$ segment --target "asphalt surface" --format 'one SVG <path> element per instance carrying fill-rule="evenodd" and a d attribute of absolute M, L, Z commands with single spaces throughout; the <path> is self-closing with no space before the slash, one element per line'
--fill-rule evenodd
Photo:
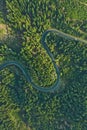
<path fill-rule="evenodd" d="M 57 89 L 58 89 L 60 82 L 59 83 L 60 79 L 60 74 L 59 69 L 55 62 L 54 58 L 47 45 L 45 41 L 46 37 L 49 33 L 56 33 L 57 35 L 66 39 L 77 41 L 79 41 L 87 44 L 87 41 L 80 38 L 78 38 L 69 34 L 67 34 L 58 30 L 54 29 L 49 29 L 42 34 L 41 43 L 46 51 L 50 57 L 54 66 L 57 76 L 57 78 L 54 84 L 48 87 L 43 87 L 35 85 L 35 84 L 32 79 L 31 75 L 28 73 L 27 74 L 27 70 L 25 70 L 24 66 L 19 63 L 15 61 L 7 61 L 4 63 L 0 65 L 0 70 L 4 69 L 6 67 L 11 66 L 15 66 L 21 70 L 26 79 L 32 86 L 34 88 L 40 91 L 45 92 L 51 92 Z"/>

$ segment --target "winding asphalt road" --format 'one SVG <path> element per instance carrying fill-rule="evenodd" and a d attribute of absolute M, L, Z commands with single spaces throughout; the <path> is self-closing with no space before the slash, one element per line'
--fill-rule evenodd
<path fill-rule="evenodd" d="M 25 71 L 25 68 L 19 63 L 15 61 L 8 61 L 0 65 L 0 70 L 1 70 L 8 66 L 13 66 L 13 65 L 20 69 L 28 82 L 31 83 L 32 87 L 40 91 L 45 92 L 51 92 L 55 90 L 59 87 L 59 82 L 60 76 L 59 69 L 55 62 L 54 58 L 47 45 L 45 41 L 46 37 L 48 34 L 49 33 L 56 33 L 57 35 L 66 39 L 74 40 L 75 41 L 79 41 L 87 44 L 87 41 L 80 38 L 78 38 L 74 36 L 70 35 L 55 29 L 49 29 L 42 34 L 41 42 L 44 48 L 50 57 L 54 66 L 55 70 L 56 70 L 57 78 L 54 84 L 49 87 L 43 87 L 35 85 L 35 84 L 32 79 L 32 78 L 29 73 L 28 74 L 26 69 Z"/>

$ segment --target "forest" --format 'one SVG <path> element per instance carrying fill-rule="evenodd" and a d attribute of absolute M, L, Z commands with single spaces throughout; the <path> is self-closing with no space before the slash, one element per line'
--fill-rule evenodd
<path fill-rule="evenodd" d="M 67 39 L 59 36 L 54 33 L 50 33 L 46 38 L 46 42 L 54 58 L 55 62 L 58 67 L 60 72 L 60 76 L 58 89 L 54 91 L 45 93 L 33 88 L 31 84 L 27 81 L 20 69 L 15 66 L 9 66 L 1 70 L 0 71 L 0 130 L 87 130 L 87 44 L 83 42 Z M 38 86 L 45 88 L 49 88 L 57 80 L 57 76 L 52 60 L 44 48 L 41 43 L 41 38 L 44 32 L 49 29 L 56 29 L 61 31 L 67 34 L 83 39 L 87 42 L 87 0 L 41 0 L 0 0 L 0 65 L 8 61 L 12 61 L 17 62 L 22 65 L 32 78 L 34 83 Z"/>

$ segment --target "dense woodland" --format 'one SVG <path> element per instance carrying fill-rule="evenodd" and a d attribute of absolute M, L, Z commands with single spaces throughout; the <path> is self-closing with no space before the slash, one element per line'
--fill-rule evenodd
<path fill-rule="evenodd" d="M 49 34 L 46 40 L 49 47 L 55 59 L 55 61 L 59 68 L 60 72 L 60 84 L 57 91 L 46 93 L 41 92 L 33 88 L 31 84 L 28 83 L 24 76 L 19 69 L 14 66 L 8 67 L 0 71 L 0 130 L 87 130 L 87 44 L 66 39 L 60 37 L 55 34 Z M 44 31 L 50 28 L 54 28 L 60 30 L 64 32 L 81 38 L 87 40 L 87 1 L 85 0 L 41 0 L 0 0 L 0 65 L 6 61 L 17 61 L 24 66 L 24 67 L 31 75 L 35 84 L 39 85 L 43 87 L 48 87 L 55 82 L 56 78 L 56 73 L 51 59 L 43 47 L 41 43 L 41 37 Z"/>

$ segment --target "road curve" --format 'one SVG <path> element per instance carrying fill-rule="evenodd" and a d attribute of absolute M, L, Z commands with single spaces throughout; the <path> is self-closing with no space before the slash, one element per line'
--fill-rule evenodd
<path fill-rule="evenodd" d="M 59 80 L 55 80 L 57 81 L 51 86 L 47 88 L 46 87 L 42 87 L 35 85 L 35 84 L 32 79 L 29 73 L 27 73 L 27 72 L 23 66 L 19 63 L 15 61 L 8 61 L 0 65 L 0 71 L 7 67 L 8 66 L 15 66 L 20 69 L 23 74 L 28 82 L 31 83 L 32 87 L 40 91 L 45 92 L 51 92 L 57 88 L 59 83 Z M 55 67 L 57 68 L 56 64 Z M 58 72 L 59 74 L 59 69 Z M 59 76 L 59 75 L 58 74 L 58 76 Z M 59 79 L 59 78 L 58 77 L 58 79 Z"/>
<path fill-rule="evenodd" d="M 42 36 L 42 42 L 44 45 L 44 41 L 48 33 L 52 33 L 50 32 L 57 34 L 57 35 L 66 39 L 77 41 L 82 42 L 87 44 L 87 41 L 78 37 L 70 35 L 71 34 L 67 34 L 59 30 L 55 29 L 49 29 L 43 33 Z"/>
<path fill-rule="evenodd" d="M 55 62 L 54 58 L 47 45 L 45 41 L 47 34 L 52 32 L 57 34 L 58 36 L 68 39 L 82 42 L 87 44 L 87 41 L 76 37 L 65 33 L 55 29 L 49 29 L 42 34 L 41 43 L 46 51 L 50 57 L 54 66 L 55 70 L 56 70 L 57 78 L 54 84 L 49 87 L 43 87 L 35 85 L 35 84 L 32 79 L 32 78 L 28 72 L 27 74 L 27 72 L 23 66 L 19 63 L 15 61 L 8 61 L 0 65 L 0 70 L 1 70 L 8 66 L 15 66 L 20 69 L 28 82 L 31 83 L 32 87 L 40 91 L 45 92 L 51 92 L 55 90 L 59 87 L 59 82 L 60 76 L 59 69 Z"/>

